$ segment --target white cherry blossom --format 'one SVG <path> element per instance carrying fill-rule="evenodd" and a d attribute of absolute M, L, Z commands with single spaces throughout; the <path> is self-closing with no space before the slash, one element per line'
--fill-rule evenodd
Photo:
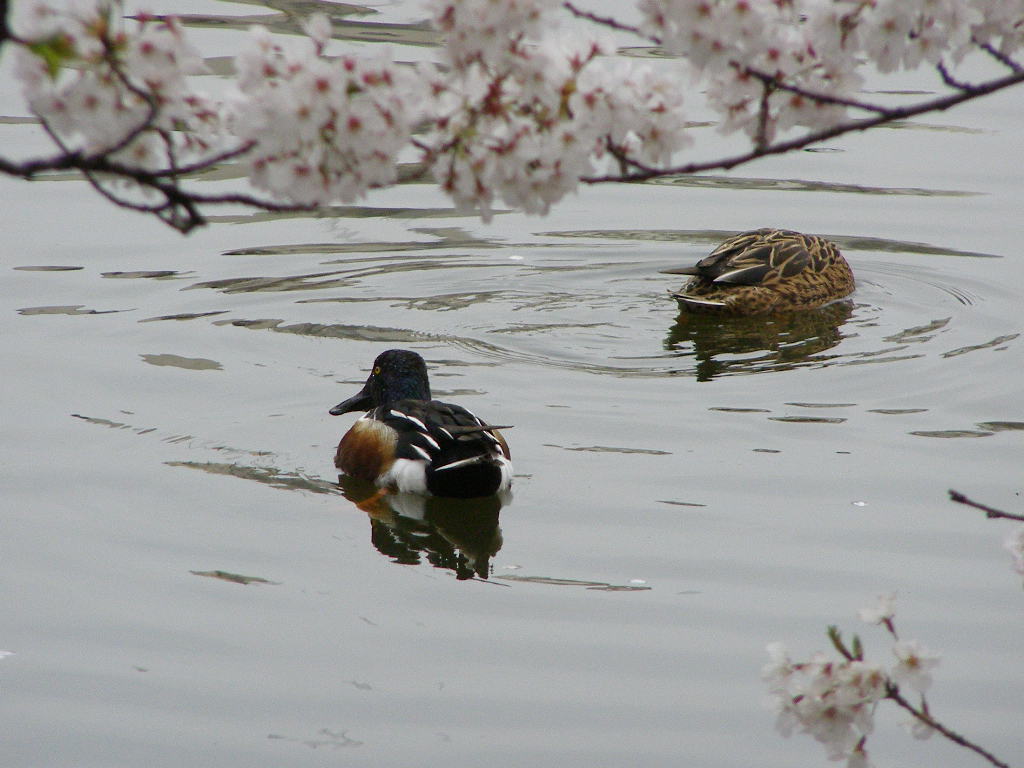
<path fill-rule="evenodd" d="M 904 721 L 902 725 L 907 732 L 914 738 L 918 740 L 924 740 L 928 739 L 936 733 L 936 729 L 931 725 L 918 717 L 912 717 Z"/>
<path fill-rule="evenodd" d="M 397 155 L 407 144 L 423 104 L 423 85 L 413 70 L 394 63 L 386 53 L 356 56 L 347 54 L 331 60 L 322 54 L 326 31 L 322 22 L 309 24 L 317 39 L 300 39 L 278 44 L 261 27 L 252 28 L 248 46 L 237 56 L 238 90 L 230 106 L 229 123 L 235 136 L 253 146 L 246 156 L 252 185 L 299 204 L 316 204 L 339 200 L 349 203 L 373 188 L 393 184 L 397 176 Z"/>
<path fill-rule="evenodd" d="M 892 671 L 892 678 L 900 685 L 907 685 L 920 693 L 925 693 L 932 683 L 930 671 L 939 664 L 941 658 L 939 654 L 933 653 L 915 640 L 903 641 L 896 641 L 893 647 L 893 652 L 899 661 Z"/>
<path fill-rule="evenodd" d="M 872 731 L 875 706 L 885 696 L 887 678 L 881 667 L 859 660 L 831 659 L 820 653 L 803 663 L 792 663 L 783 645 L 774 643 L 767 647 L 772 661 L 763 668 L 762 677 L 768 685 L 772 705 L 777 713 L 776 728 L 784 735 L 790 735 L 796 728 L 812 736 L 823 745 L 830 759 L 848 759 L 854 765 L 863 758 L 862 742 Z"/>
<path fill-rule="evenodd" d="M 890 592 L 890 593 L 879 595 L 875 606 L 859 609 L 858 614 L 860 619 L 866 623 L 880 625 L 890 623 L 894 617 L 895 613 L 895 606 L 896 592 Z"/>
<path fill-rule="evenodd" d="M 450 75 L 433 72 L 427 76 L 434 109 L 427 122 L 433 127 L 424 142 L 432 149 L 432 173 L 459 208 L 477 210 L 486 220 L 498 200 L 529 213 L 545 214 L 552 205 L 578 186 L 580 177 L 593 173 L 603 159 L 648 164 L 665 162 L 689 142 L 677 74 L 669 68 L 611 58 L 614 48 L 606 37 L 566 35 L 537 24 L 553 4 L 536 2 L 514 3 L 513 13 L 503 26 L 495 20 L 495 2 L 468 0 L 456 3 L 435 3 L 437 24 L 449 35 Z"/>
<path fill-rule="evenodd" d="M 16 48 L 18 74 L 22 75 L 25 97 L 31 109 L 56 133 L 65 147 L 99 155 L 112 153 L 112 158 L 142 169 L 165 168 L 213 148 L 221 129 L 217 105 L 192 86 L 188 76 L 206 71 L 201 58 L 175 19 L 154 19 L 142 15 L 134 23 L 121 20 L 116 5 L 101 0 L 60 5 L 34 2 L 14 18 L 18 35 L 41 41 L 61 64 L 39 65 L 40 58 L 26 48 Z"/>
<path fill-rule="evenodd" d="M 489 217 L 497 202 L 543 215 L 587 176 L 669 166 L 691 143 L 682 94 L 703 91 L 721 133 L 745 132 L 755 147 L 765 147 L 786 132 L 824 130 L 849 120 L 869 66 L 884 73 L 927 65 L 953 66 L 981 44 L 1004 56 L 1018 51 L 1024 41 L 1024 0 L 639 0 L 640 30 L 682 61 L 618 57 L 614 40 L 559 23 L 569 17 L 558 0 L 426 0 L 431 22 L 445 37 L 437 65 L 397 65 L 386 53 L 357 50 L 332 59 L 324 54 L 333 32 L 328 17 L 317 13 L 302 23 L 306 38 L 283 38 L 256 27 L 237 56 L 234 94 L 222 103 L 195 90 L 193 75 L 204 72 L 203 61 L 173 17 L 124 19 L 120 0 L 23 0 L 11 12 L 16 73 L 31 110 L 43 120 L 64 152 L 84 151 L 142 169 L 168 169 L 209 157 L 222 148 L 241 149 L 253 185 L 279 199 L 308 205 L 353 199 L 396 181 L 398 154 L 417 155 L 457 205 Z M 424 131 L 413 141 L 413 126 Z"/>

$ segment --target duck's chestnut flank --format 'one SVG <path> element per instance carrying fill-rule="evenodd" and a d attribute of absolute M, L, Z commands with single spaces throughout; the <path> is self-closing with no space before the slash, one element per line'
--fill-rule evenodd
<path fill-rule="evenodd" d="M 365 409 L 365 414 L 348 430 L 339 443 L 334 464 L 345 474 L 400 491 L 462 498 L 492 495 L 509 489 L 512 473 L 509 449 L 497 426 L 487 424 L 463 407 L 431 399 L 426 363 L 420 355 L 412 351 L 393 349 L 378 355 L 363 389 L 329 410 L 332 416 Z"/>

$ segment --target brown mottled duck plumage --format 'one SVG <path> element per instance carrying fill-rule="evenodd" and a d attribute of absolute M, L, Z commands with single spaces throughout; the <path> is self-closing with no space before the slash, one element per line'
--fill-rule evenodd
<path fill-rule="evenodd" d="M 750 315 L 786 311 L 812 309 L 849 295 L 855 287 L 852 271 L 836 245 L 821 237 L 771 228 L 764 228 L 732 236 L 694 266 L 670 270 L 666 273 L 692 275 L 691 279 L 673 295 L 682 310 L 693 312 Z"/>

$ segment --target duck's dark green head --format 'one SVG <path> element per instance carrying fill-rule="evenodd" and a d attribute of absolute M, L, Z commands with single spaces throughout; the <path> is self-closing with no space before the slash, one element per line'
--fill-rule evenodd
<path fill-rule="evenodd" d="M 361 391 L 330 409 L 329 414 L 338 415 L 354 411 L 366 411 L 376 407 L 389 405 L 397 400 L 408 399 L 430 400 L 431 396 L 426 365 L 420 354 L 407 350 L 393 349 L 382 353 L 375 359 L 370 375 Z"/>

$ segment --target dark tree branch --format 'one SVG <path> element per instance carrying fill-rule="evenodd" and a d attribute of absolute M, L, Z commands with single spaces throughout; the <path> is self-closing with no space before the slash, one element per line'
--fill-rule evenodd
<path fill-rule="evenodd" d="M 246 154 L 254 147 L 256 141 L 249 141 L 235 148 L 218 153 L 190 164 L 151 171 L 153 177 L 162 177 L 166 176 L 175 177 L 203 172 L 223 162 L 237 158 Z"/>
<path fill-rule="evenodd" d="M 1010 768 L 1008 764 L 1000 760 L 990 752 L 940 723 L 932 717 L 922 699 L 922 706 L 919 708 L 910 703 L 900 692 L 899 688 L 895 683 L 890 682 L 886 683 L 886 697 L 908 712 L 916 719 L 938 732 L 946 738 L 962 747 L 974 752 L 998 768 Z"/>
<path fill-rule="evenodd" d="M 985 512 L 987 518 L 992 519 L 1000 518 L 1020 521 L 1024 521 L 1024 515 L 1005 512 L 972 500 L 956 490 L 950 489 L 949 492 L 950 499 L 954 502 L 970 506 Z"/>
<path fill-rule="evenodd" d="M 85 154 L 79 151 L 69 151 L 54 157 L 18 163 L 0 157 L 0 172 L 30 180 L 51 171 L 78 171 L 104 197 L 119 207 L 155 215 L 178 231 L 186 233 L 207 222 L 200 209 L 203 206 L 236 204 L 274 212 L 305 211 L 316 209 L 313 205 L 276 202 L 245 193 L 204 194 L 183 188 L 173 174 L 173 169 L 148 171 L 120 163 L 105 155 Z M 107 188 L 103 181 L 106 176 L 133 182 L 141 189 L 158 195 L 160 202 L 148 203 L 132 200 Z M 196 173 L 212 167 L 219 161 L 242 153 L 241 148 L 180 169 L 176 172 Z"/>
<path fill-rule="evenodd" d="M 775 142 L 730 157 L 689 163 L 665 168 L 656 168 L 633 163 L 637 170 L 628 174 L 584 177 L 581 181 L 590 184 L 614 182 L 638 182 L 669 175 L 686 175 L 711 170 L 727 170 L 766 156 L 777 155 L 800 149 L 849 133 L 866 130 L 883 124 L 905 119 L 934 111 L 943 111 L 966 101 L 996 92 L 1005 88 L 1024 82 L 1024 70 L 975 86 L 968 92 L 962 91 L 911 105 L 889 108 L 874 116 L 842 123 L 788 140 Z"/>
<path fill-rule="evenodd" d="M 157 216 L 174 228 L 185 233 L 206 222 L 201 206 L 235 204 L 271 211 L 310 211 L 317 206 L 275 202 L 248 194 L 205 195 L 183 188 L 180 179 L 242 156 L 253 148 L 250 142 L 187 164 L 179 164 L 173 132 L 155 125 L 159 115 L 158 95 L 133 82 L 122 68 L 113 42 L 104 36 L 105 60 L 116 78 L 128 92 L 146 104 L 146 115 L 123 136 L 101 151 L 72 150 L 41 117 L 41 125 L 60 152 L 52 157 L 16 162 L 0 156 L 0 173 L 30 179 L 47 172 L 72 170 L 80 173 L 100 194 L 118 206 Z M 890 108 L 861 100 L 815 92 L 786 82 L 782 77 L 733 61 L 732 65 L 740 74 L 759 79 L 763 86 L 752 149 L 739 154 L 663 168 L 654 167 L 630 158 L 623 148 L 609 144 L 609 154 L 619 162 L 619 173 L 581 178 L 583 183 L 637 182 L 663 176 L 692 174 L 712 170 L 727 170 L 763 157 L 792 152 L 836 137 L 953 106 L 1024 82 L 1024 66 L 987 43 L 975 42 L 978 47 L 1012 71 L 1008 75 L 975 85 L 957 80 L 941 63 L 936 67 L 943 80 L 955 93 L 904 106 Z M 850 120 L 783 141 L 770 141 L 771 98 L 780 91 L 824 105 L 835 105 L 870 113 L 866 118 Z M 150 130 L 160 138 L 165 155 L 166 167 L 146 171 L 113 158 Z M 574 16 L 616 31 L 632 34 L 658 45 L 663 41 L 635 26 L 580 9 L 568 0 L 562 6 Z M 462 139 L 455 137 L 445 147 L 431 148 L 414 139 L 412 144 L 423 153 L 420 176 L 439 155 L 455 150 Z M 131 199 L 132 192 L 114 188 L 108 183 L 111 178 L 132 182 L 140 191 L 158 195 L 155 203 Z M 7 42 L 28 44 L 12 34 L 7 22 L 8 0 L 0 0 L 0 48 Z M 1024 520 L 1024 516 L 1012 515 L 964 501 L 985 510 L 990 516 Z M 499 98 L 502 75 L 496 79 L 492 97 Z"/>

